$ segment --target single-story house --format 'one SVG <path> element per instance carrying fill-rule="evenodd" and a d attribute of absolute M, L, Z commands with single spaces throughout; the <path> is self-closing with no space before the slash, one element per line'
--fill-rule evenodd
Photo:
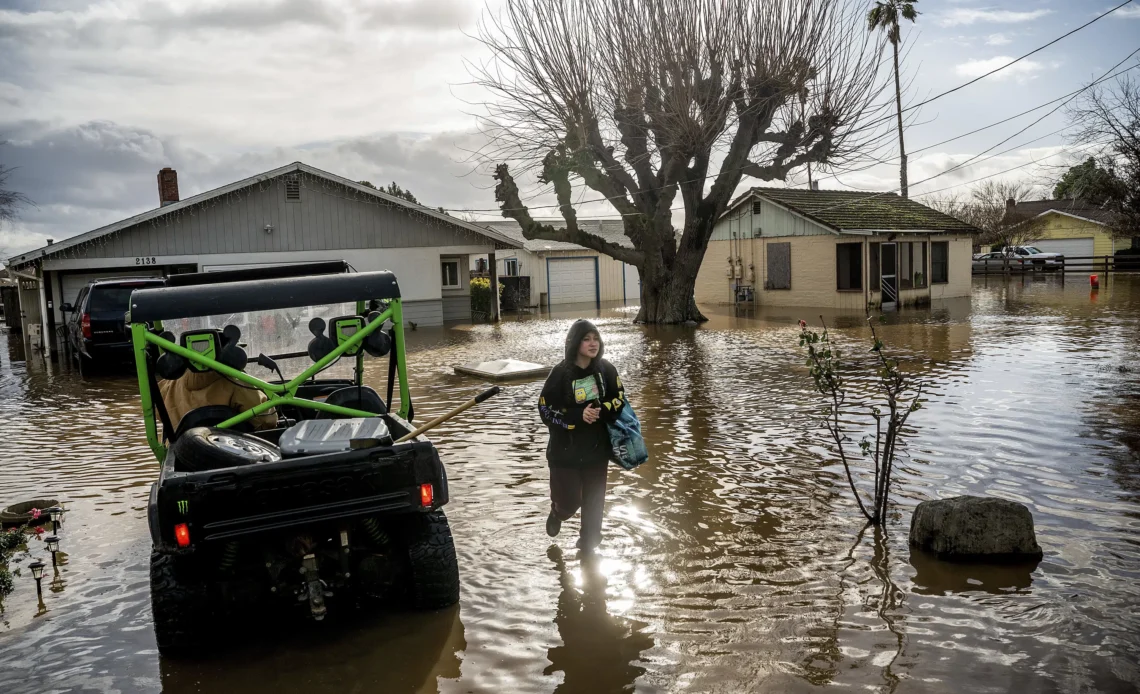
<path fill-rule="evenodd" d="M 640 302 L 640 279 L 636 268 L 597 251 L 569 243 L 525 239 L 518 223 L 512 220 L 497 220 L 482 223 L 492 230 L 515 241 L 520 247 L 501 251 L 496 254 L 496 269 L 500 277 L 525 276 L 530 277 L 530 296 L 525 298 L 525 306 L 548 307 L 554 305 L 588 304 L 599 306 L 604 302 Z M 625 234 L 622 221 L 580 219 L 579 228 L 626 248 L 633 248 L 633 244 Z M 473 257 L 471 261 L 471 271 L 479 273 L 489 271 L 486 257 Z M 537 219 L 537 221 L 558 226 L 560 219 Z"/>
<path fill-rule="evenodd" d="M 1068 257 L 1088 258 L 1092 256 L 1109 256 L 1120 250 L 1129 249 L 1140 246 L 1140 238 L 1115 238 L 1110 227 L 1114 213 L 1078 199 L 1068 199 L 1016 202 L 1011 199 L 1006 202 L 1006 212 L 1002 223 L 1034 223 L 1030 233 L 1031 244 L 1044 252 L 1060 253 Z"/>
<path fill-rule="evenodd" d="M 931 300 L 967 296 L 971 293 L 972 248 L 978 228 L 896 194 L 803 189 L 753 188 L 733 202 L 716 225 L 696 282 L 697 303 L 820 307 L 863 310 L 873 307 L 928 304 Z"/>
<path fill-rule="evenodd" d="M 448 320 L 470 320 L 469 256 L 522 247 L 514 238 L 297 162 L 184 199 L 179 198 L 176 172 L 168 167 L 158 173 L 159 206 L 143 213 L 9 258 L 8 265 L 21 277 L 38 278 L 20 281 L 20 300 L 24 324 L 39 325 L 48 349 L 56 348 L 55 327 L 65 324 L 60 305 L 73 302 L 87 282 L 101 277 L 160 276 L 184 272 L 223 270 L 324 260 L 346 260 L 358 271 L 389 269 L 397 273 L 404 299 L 404 317 L 425 326 L 440 325 Z"/>

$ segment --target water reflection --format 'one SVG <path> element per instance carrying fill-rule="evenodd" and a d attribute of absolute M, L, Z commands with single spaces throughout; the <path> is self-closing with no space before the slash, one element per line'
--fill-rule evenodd
<path fill-rule="evenodd" d="M 448 467 L 452 501 L 447 508 L 461 566 L 461 608 L 442 614 L 339 615 L 323 624 L 250 622 L 229 627 L 232 652 L 196 662 L 159 661 L 151 632 L 147 575 L 146 494 L 156 472 L 139 422 L 137 393 L 130 375 L 80 379 L 66 367 L 12 360 L 12 345 L 0 349 L 0 502 L 50 495 L 68 502 L 66 591 L 44 590 L 47 616 L 37 620 L 34 583 L 19 579 L 0 623 L 0 691 L 240 691 L 256 694 L 298 691 L 552 692 L 557 689 L 718 692 L 811 691 L 826 686 L 898 692 L 1130 691 L 1140 683 L 1140 582 L 1140 371 L 1132 364 L 1140 337 L 1140 278 L 1112 277 L 1092 303 L 1086 286 L 1048 282 L 976 282 L 973 298 L 892 314 L 877 328 L 906 364 L 919 364 L 931 387 L 928 407 L 916 415 L 892 498 L 895 510 L 885 532 L 865 531 L 839 464 L 810 422 L 819 404 L 796 344 L 795 320 L 813 317 L 796 309 L 760 309 L 747 316 L 709 307 L 710 322 L 697 329 L 633 326 L 628 311 L 603 310 L 595 317 L 642 421 L 653 459 L 635 472 L 612 471 L 607 494 L 606 539 L 596 565 L 550 555 L 542 524 L 548 506 L 544 431 L 534 407 L 541 381 L 512 384 L 498 397 L 439 427 L 433 436 Z M 946 565 L 909 553 L 906 525 L 916 502 L 961 494 L 992 495 L 1028 504 L 1046 557 L 1034 570 Z M 456 363 L 507 356 L 550 364 L 576 311 L 557 316 L 410 332 L 412 393 L 422 422 L 487 387 L 451 372 Z M 869 337 L 864 315 L 832 313 L 824 316 L 856 360 Z M 366 382 L 382 387 L 387 363 L 366 362 Z M 854 378 L 853 390 L 867 390 L 868 380 Z"/>
<path fill-rule="evenodd" d="M 943 595 L 951 593 L 983 592 L 991 594 L 1001 594 L 1030 589 L 1033 582 L 1033 574 L 1040 564 L 1040 560 L 1025 561 L 1001 564 L 973 563 L 958 563 L 941 560 L 931 553 L 917 549 L 911 549 L 909 560 L 916 573 L 912 579 L 915 593 L 926 595 Z"/>
<path fill-rule="evenodd" d="M 561 674 L 562 680 L 555 690 L 556 694 L 591 694 L 631 690 L 637 678 L 646 670 L 637 664 L 642 653 L 654 645 L 653 637 L 643 632 L 649 624 L 612 615 L 607 610 L 607 595 L 608 579 L 601 567 L 603 560 L 597 553 L 583 555 L 576 571 L 568 569 L 559 547 L 553 545 L 547 554 L 559 575 L 560 592 L 554 621 L 563 645 L 551 647 L 546 653 L 550 664 L 544 671 L 545 675 Z"/>

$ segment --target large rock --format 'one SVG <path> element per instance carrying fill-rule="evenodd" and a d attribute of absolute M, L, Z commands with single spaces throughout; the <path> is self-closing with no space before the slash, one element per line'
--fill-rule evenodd
<path fill-rule="evenodd" d="M 916 508 L 912 517 L 909 541 L 911 545 L 936 553 L 940 558 L 1017 560 L 1022 559 L 1041 558 L 1043 553 L 1036 540 L 1031 511 L 1022 504 L 998 498 L 969 496 L 959 496 L 954 498 L 921 502 Z"/>

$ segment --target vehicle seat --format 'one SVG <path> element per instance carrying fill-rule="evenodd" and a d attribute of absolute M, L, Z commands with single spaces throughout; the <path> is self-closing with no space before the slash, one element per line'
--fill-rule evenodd
<path fill-rule="evenodd" d="M 387 412 L 384 402 L 377 392 L 372 388 L 367 386 L 351 386 L 338 389 L 329 394 L 325 401 L 328 404 L 355 409 L 380 415 L 386 414 Z M 320 411 L 316 418 L 341 418 L 341 415 Z"/>
<path fill-rule="evenodd" d="M 197 427 L 213 427 L 239 414 L 234 408 L 226 405 L 208 405 L 191 410 L 181 420 L 171 440 L 176 441 L 187 430 Z M 231 428 L 235 431 L 247 433 L 252 432 L 252 427 L 247 419 Z"/>

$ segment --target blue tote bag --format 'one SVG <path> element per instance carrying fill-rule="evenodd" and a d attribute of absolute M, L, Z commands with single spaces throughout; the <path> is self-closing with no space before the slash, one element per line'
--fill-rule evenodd
<path fill-rule="evenodd" d="M 641 432 L 640 423 L 631 405 L 627 399 L 619 414 L 618 419 L 607 424 L 612 447 L 611 460 L 625 470 L 631 470 L 648 461 L 648 453 Z"/>

